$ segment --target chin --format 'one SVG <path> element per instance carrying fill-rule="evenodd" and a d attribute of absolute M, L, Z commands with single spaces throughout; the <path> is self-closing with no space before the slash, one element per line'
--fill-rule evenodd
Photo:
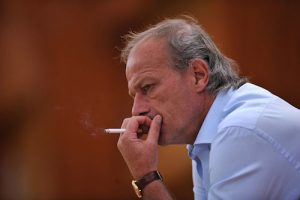
<path fill-rule="evenodd" d="M 172 143 L 168 137 L 166 137 L 166 133 L 161 132 L 158 140 L 158 144 L 161 146 L 165 146 L 171 144 L 172 144 Z"/>
<path fill-rule="evenodd" d="M 165 126 L 162 126 L 161 129 L 158 141 L 158 143 L 160 146 L 164 146 L 168 145 L 175 144 L 174 137 L 173 138 L 174 132 L 173 132 L 174 130 L 169 128 Z"/>
<path fill-rule="evenodd" d="M 158 143 L 160 146 L 165 146 L 170 144 L 164 141 L 159 140 Z"/>
<path fill-rule="evenodd" d="M 161 132 L 158 140 L 158 144 L 161 146 L 163 146 L 167 145 L 166 140 L 163 134 Z"/>

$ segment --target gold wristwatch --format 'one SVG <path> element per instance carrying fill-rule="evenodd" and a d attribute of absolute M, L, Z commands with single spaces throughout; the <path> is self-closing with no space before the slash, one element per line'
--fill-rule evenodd
<path fill-rule="evenodd" d="M 136 194 L 139 198 L 142 198 L 143 194 L 142 193 L 143 189 L 150 183 L 156 180 L 160 180 L 162 181 L 163 179 L 161 175 L 158 171 L 151 171 L 142 177 L 141 179 L 137 180 L 133 180 L 132 183 L 133 188 Z"/>

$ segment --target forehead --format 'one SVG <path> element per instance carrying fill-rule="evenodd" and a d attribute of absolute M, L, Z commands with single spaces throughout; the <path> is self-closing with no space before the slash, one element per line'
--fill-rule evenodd
<path fill-rule="evenodd" d="M 169 52 L 166 41 L 162 39 L 151 38 L 149 39 L 143 40 L 138 43 L 134 46 L 130 52 L 127 60 L 126 69 L 126 75 L 128 82 L 132 77 L 132 76 L 139 72 L 153 70 L 163 71 L 167 68 L 169 68 L 170 70 L 171 65 Z"/>

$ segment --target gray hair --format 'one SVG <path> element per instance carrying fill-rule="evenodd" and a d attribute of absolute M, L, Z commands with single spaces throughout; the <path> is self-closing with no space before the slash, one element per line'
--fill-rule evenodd
<path fill-rule="evenodd" d="M 132 32 L 125 36 L 126 44 L 125 48 L 121 51 L 121 61 L 126 63 L 130 52 L 133 47 L 143 40 L 151 38 L 162 38 L 166 40 L 170 51 L 171 61 L 177 71 L 185 71 L 194 59 L 202 59 L 208 63 L 209 69 L 209 80 L 206 89 L 209 93 L 214 94 L 218 93 L 220 90 L 227 89 L 231 87 L 238 88 L 248 80 L 248 79 L 239 77 L 237 64 L 232 60 L 223 55 L 206 32 L 201 27 L 196 20 L 188 16 L 183 16 L 183 18 L 171 19 L 166 19 L 155 25 L 150 27 L 145 31 L 138 33 Z"/>

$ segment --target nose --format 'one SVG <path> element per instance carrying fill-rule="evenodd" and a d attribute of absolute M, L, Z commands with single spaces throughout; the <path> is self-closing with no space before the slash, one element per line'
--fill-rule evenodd
<path fill-rule="evenodd" d="M 134 100 L 132 108 L 132 115 L 135 116 L 147 115 L 150 111 L 150 107 L 149 107 L 148 103 L 143 96 L 137 93 L 134 98 Z"/>

